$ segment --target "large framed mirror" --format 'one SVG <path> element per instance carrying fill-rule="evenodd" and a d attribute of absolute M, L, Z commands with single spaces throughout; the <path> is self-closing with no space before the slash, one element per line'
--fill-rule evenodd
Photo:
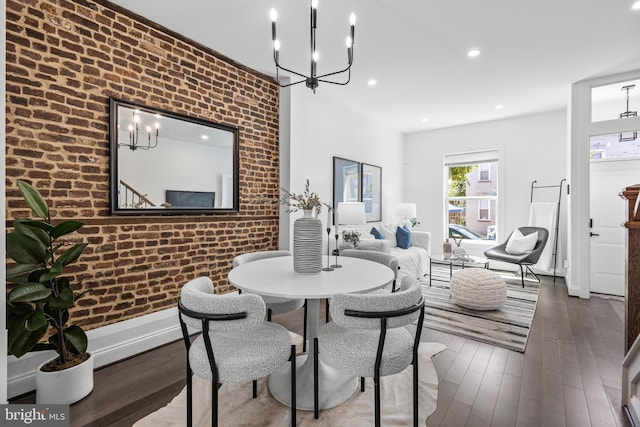
<path fill-rule="evenodd" d="M 239 208 L 239 150 L 238 129 L 233 127 L 111 98 L 110 103 L 110 125 L 111 213 L 121 215 L 165 215 L 237 212 Z"/>

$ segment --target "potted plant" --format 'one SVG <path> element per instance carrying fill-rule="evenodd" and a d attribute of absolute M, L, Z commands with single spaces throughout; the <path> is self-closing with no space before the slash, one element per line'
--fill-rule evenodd
<path fill-rule="evenodd" d="M 76 243 L 66 248 L 64 237 L 80 229 L 84 224 L 78 221 L 69 220 L 53 225 L 46 202 L 40 193 L 29 184 L 18 180 L 18 187 L 25 201 L 37 219 L 21 218 L 13 219 L 14 230 L 6 235 L 6 253 L 15 263 L 6 267 L 6 281 L 8 285 L 7 308 L 8 352 L 18 358 L 31 351 L 55 350 L 59 356 L 39 366 L 36 375 L 36 403 L 72 403 L 85 397 L 93 388 L 93 359 L 87 351 L 87 335 L 78 325 L 68 325 L 69 311 L 76 301 L 89 291 L 79 292 L 80 284 L 72 286 L 68 277 L 63 276 L 65 267 L 76 260 L 87 247 L 88 243 Z M 67 377 L 80 383 L 65 383 Z M 47 383 L 51 376 L 54 383 Z"/>
<path fill-rule="evenodd" d="M 310 191 L 310 183 L 308 178 L 306 181 L 304 193 L 300 194 L 293 193 L 284 188 L 281 188 L 282 195 L 280 199 L 281 203 L 288 206 L 289 208 L 287 212 L 296 212 L 300 210 L 308 212 L 308 216 L 313 213 L 316 217 L 320 214 L 323 204 L 329 208 L 329 206 L 321 202 L 317 193 Z"/>
<path fill-rule="evenodd" d="M 342 237 L 345 242 L 350 244 L 351 245 L 355 248 L 357 248 L 360 241 L 360 239 L 361 233 L 355 230 L 346 230 L 342 232 Z"/>

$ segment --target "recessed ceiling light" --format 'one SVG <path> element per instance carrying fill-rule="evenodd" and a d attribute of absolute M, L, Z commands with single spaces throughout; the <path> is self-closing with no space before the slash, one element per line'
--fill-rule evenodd
<path fill-rule="evenodd" d="M 477 57 L 480 53 L 481 52 L 477 49 L 471 49 L 467 54 L 468 57 Z"/>
<path fill-rule="evenodd" d="M 636 1 L 632 6 L 631 9 L 634 10 L 640 10 L 640 1 Z"/>
<path fill-rule="evenodd" d="M 430 120 L 427 118 L 423 118 L 422 117 L 421 122 L 425 123 L 423 122 L 427 122 Z"/>
<path fill-rule="evenodd" d="M 498 110 L 500 110 L 504 108 L 503 105 L 496 105 L 495 109 Z"/>
<path fill-rule="evenodd" d="M 204 134 L 202 136 L 201 134 L 201 138 L 202 140 L 206 140 L 210 139 L 208 137 L 208 135 Z"/>
<path fill-rule="evenodd" d="M 375 86 L 377 83 L 378 82 L 374 79 L 370 79 L 369 81 L 368 79 L 368 85 L 371 86 Z"/>

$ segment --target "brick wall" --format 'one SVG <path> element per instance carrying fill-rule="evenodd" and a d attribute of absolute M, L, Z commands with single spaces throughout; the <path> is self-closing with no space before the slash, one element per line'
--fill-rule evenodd
<path fill-rule="evenodd" d="M 93 292 L 80 301 L 72 316 L 75 323 L 90 329 L 175 306 L 181 285 L 202 274 L 211 277 L 220 293 L 230 290 L 226 277 L 234 256 L 248 251 L 275 249 L 278 243 L 278 205 L 255 202 L 260 196 L 277 202 L 279 177 L 278 134 L 278 88 L 274 81 L 211 50 L 105 1 L 72 0 L 7 0 L 6 67 L 6 199 L 7 219 L 31 215 L 17 189 L 16 180 L 21 179 L 31 182 L 50 203 L 52 218 L 82 220 L 87 224 L 71 240 L 90 242 L 85 254 L 68 269 L 74 282 L 79 281 Z M 111 96 L 239 128 L 240 154 L 240 213 L 213 215 L 136 217 L 110 216 L 109 208 L 109 100 Z"/>

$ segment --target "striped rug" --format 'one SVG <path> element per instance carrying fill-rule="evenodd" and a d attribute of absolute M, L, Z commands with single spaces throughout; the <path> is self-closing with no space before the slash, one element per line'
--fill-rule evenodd
<path fill-rule="evenodd" d="M 539 283 L 525 282 L 524 290 L 519 281 L 506 280 L 507 296 L 505 304 L 499 310 L 491 311 L 479 311 L 471 310 L 455 305 L 450 297 L 449 278 L 449 267 L 434 265 L 432 269 L 432 283 L 429 287 L 429 276 L 425 277 L 421 282 L 426 305 L 424 326 L 436 330 L 521 352 L 525 351 L 526 345 L 538 298 L 539 290 Z"/>

